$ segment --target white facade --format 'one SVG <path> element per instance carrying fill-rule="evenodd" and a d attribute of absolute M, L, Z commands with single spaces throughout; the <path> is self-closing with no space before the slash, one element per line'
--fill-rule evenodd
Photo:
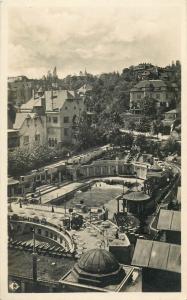
<path fill-rule="evenodd" d="M 20 148 L 27 147 L 31 147 L 34 145 L 44 145 L 46 142 L 46 117 L 44 116 L 40 116 L 35 113 L 17 113 L 16 116 L 16 121 L 14 125 L 14 128 L 19 130 L 20 144 Z"/>

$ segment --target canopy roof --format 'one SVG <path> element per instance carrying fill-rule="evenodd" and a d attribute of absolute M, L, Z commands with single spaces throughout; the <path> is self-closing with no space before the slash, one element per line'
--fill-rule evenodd
<path fill-rule="evenodd" d="M 180 245 L 172 244 L 161 242 L 149 240 L 142 240 L 138 239 L 136 245 L 131 265 L 135 265 L 141 267 L 157 269 L 179 273 L 181 272 L 181 247 Z"/>
<path fill-rule="evenodd" d="M 178 211 L 168 210 L 161 209 L 160 212 L 157 227 L 158 230 L 178 231 L 181 231 L 181 212 Z"/>
<path fill-rule="evenodd" d="M 130 192 L 126 194 L 125 193 L 123 197 L 125 200 L 132 201 L 146 201 L 150 199 L 150 196 L 141 191 L 132 191 L 134 192 Z"/>

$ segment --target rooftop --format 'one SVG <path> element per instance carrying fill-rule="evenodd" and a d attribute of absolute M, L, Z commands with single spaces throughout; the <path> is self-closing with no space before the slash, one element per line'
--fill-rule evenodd
<path fill-rule="evenodd" d="M 112 254 L 109 252 L 103 249 L 91 249 L 82 255 L 78 263 L 79 268 L 84 271 L 89 273 L 101 275 L 115 272 L 119 270 L 119 264 Z"/>
<path fill-rule="evenodd" d="M 178 110 L 176 109 L 171 110 L 164 113 L 166 114 L 171 114 L 178 113 Z"/>
<path fill-rule="evenodd" d="M 152 87 L 157 88 L 166 87 L 166 83 L 165 85 L 164 81 L 160 80 L 143 80 L 141 81 L 132 88 L 131 91 L 135 91 L 146 87 L 149 87 L 154 86 Z"/>
<path fill-rule="evenodd" d="M 19 182 L 19 181 L 14 179 L 13 177 L 9 177 L 8 180 L 8 185 L 12 185 L 20 183 Z"/>
<path fill-rule="evenodd" d="M 38 106 L 42 106 L 42 102 L 41 99 L 44 98 L 45 98 L 46 102 L 46 111 L 50 111 L 58 109 L 61 109 L 64 104 L 66 100 L 71 99 L 75 99 L 78 97 L 76 93 L 77 92 L 65 90 L 54 90 L 52 91 L 45 91 L 44 95 L 40 97 L 36 98 L 32 98 L 26 103 L 21 106 L 21 110 L 31 111 L 33 108 L 34 107 Z"/>
<path fill-rule="evenodd" d="M 179 273 L 181 272 L 181 246 L 178 245 L 161 242 L 149 240 L 142 240 L 138 239 L 136 245 L 132 261 L 132 263 L 130 264 L 141 267 L 157 269 Z"/>
<path fill-rule="evenodd" d="M 177 211 L 167 210 L 161 209 L 160 212 L 157 227 L 158 230 L 164 230 L 177 231 L 181 231 L 181 212 Z"/>
<path fill-rule="evenodd" d="M 13 124 L 14 129 L 20 129 L 22 125 L 25 120 L 25 119 L 29 118 L 32 119 L 37 117 L 37 114 L 36 113 L 26 112 L 18 112 L 20 113 L 16 113 L 16 119 L 14 125 Z"/>
<path fill-rule="evenodd" d="M 134 192 L 130 192 L 126 194 L 123 195 L 124 199 L 131 201 L 146 201 L 150 199 L 150 196 L 146 194 L 142 191 L 132 191 Z"/>

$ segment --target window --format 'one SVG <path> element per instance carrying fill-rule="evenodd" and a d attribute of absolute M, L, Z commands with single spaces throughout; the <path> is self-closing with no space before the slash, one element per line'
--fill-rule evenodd
<path fill-rule="evenodd" d="M 41 234 L 41 229 L 38 229 L 38 234 L 42 235 Z"/>
<path fill-rule="evenodd" d="M 74 106 L 74 110 L 76 110 L 76 106 Z"/>
<path fill-rule="evenodd" d="M 50 124 L 51 120 L 51 117 L 48 117 L 48 121 Z"/>
<path fill-rule="evenodd" d="M 48 141 L 48 145 L 51 147 L 55 147 L 53 146 L 57 145 L 58 141 L 57 138 L 49 138 Z"/>
<path fill-rule="evenodd" d="M 66 110 L 69 108 L 66 106 L 65 109 Z"/>
<path fill-rule="evenodd" d="M 68 131 L 69 133 L 68 129 L 69 128 L 64 128 L 64 136 L 68 136 Z"/>
<path fill-rule="evenodd" d="M 35 141 L 38 142 L 40 141 L 40 134 L 36 134 L 35 137 Z"/>
<path fill-rule="evenodd" d="M 24 138 L 23 142 L 24 144 L 28 144 L 29 142 L 29 136 L 25 136 L 22 138 Z"/>
<path fill-rule="evenodd" d="M 48 231 L 45 231 L 45 235 L 47 238 L 49 234 Z"/>
<path fill-rule="evenodd" d="M 51 139 L 51 147 L 54 147 L 55 144 L 54 139 Z"/>
<path fill-rule="evenodd" d="M 137 94 L 137 99 L 141 99 L 141 94 Z"/>
<path fill-rule="evenodd" d="M 160 99 L 160 94 L 156 94 L 156 98 L 159 99 Z"/>
<path fill-rule="evenodd" d="M 69 117 L 64 117 L 64 123 L 68 123 L 69 121 Z"/>
<path fill-rule="evenodd" d="M 58 118 L 57 117 L 53 117 L 53 123 L 58 123 Z"/>

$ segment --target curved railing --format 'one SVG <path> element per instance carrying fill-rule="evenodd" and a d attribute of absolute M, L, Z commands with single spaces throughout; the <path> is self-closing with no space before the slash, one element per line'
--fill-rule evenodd
<path fill-rule="evenodd" d="M 37 230 L 37 235 L 39 235 L 46 238 L 47 239 L 59 244 L 59 246 L 65 247 L 71 253 L 75 252 L 74 251 L 74 243 L 71 237 L 71 236 L 66 230 L 60 231 L 51 224 L 50 225 L 46 224 L 40 224 L 42 223 L 26 220 L 17 219 L 19 220 L 10 219 L 9 221 L 12 223 L 17 224 L 21 223 L 31 228 L 33 227 L 40 230 Z M 47 231 L 47 236 L 46 234 Z"/>

